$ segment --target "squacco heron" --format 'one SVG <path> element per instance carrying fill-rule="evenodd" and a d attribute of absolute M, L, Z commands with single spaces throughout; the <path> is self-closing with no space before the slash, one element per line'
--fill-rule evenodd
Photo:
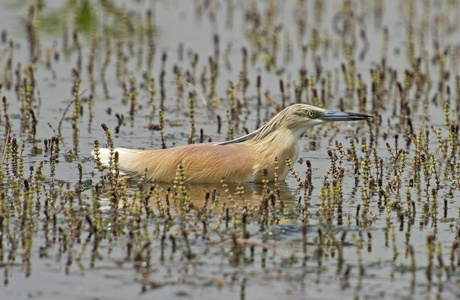
<path fill-rule="evenodd" d="M 328 110 L 305 104 L 294 104 L 282 110 L 263 126 L 255 131 L 241 137 L 226 142 L 195 144 L 180 146 L 168 149 L 154 150 L 138 150 L 122 148 L 115 148 L 119 156 L 119 168 L 121 172 L 130 175 L 139 175 L 146 174 L 149 180 L 161 182 L 174 182 L 178 165 L 182 163 L 185 171 L 186 181 L 192 183 L 215 183 L 224 178 L 226 182 L 259 182 L 265 177 L 272 181 L 275 176 L 275 167 L 278 167 L 278 178 L 281 182 L 287 175 L 289 170 L 285 162 L 288 157 L 294 164 L 299 154 L 298 140 L 307 128 L 327 122 L 338 121 L 355 121 L 369 119 L 373 116 L 357 113 L 348 113 Z M 109 166 L 110 150 L 105 148 L 100 148 L 100 155 L 101 163 L 105 166 Z"/>

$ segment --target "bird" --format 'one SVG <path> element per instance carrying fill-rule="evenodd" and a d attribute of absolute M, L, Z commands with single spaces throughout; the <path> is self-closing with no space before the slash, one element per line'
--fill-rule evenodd
<path fill-rule="evenodd" d="M 284 181 L 289 172 L 289 168 L 286 163 L 287 158 L 294 164 L 299 154 L 298 140 L 305 131 L 311 127 L 329 122 L 342 121 L 357 121 L 371 119 L 371 115 L 328 110 L 303 103 L 299 103 L 288 106 L 282 110 L 260 128 L 250 133 L 235 139 L 227 141 L 184 145 L 166 149 L 150 150 L 141 150 L 122 148 L 115 148 L 113 152 L 118 152 L 118 166 L 121 173 L 126 175 L 133 176 L 145 175 L 146 180 L 160 182 L 174 182 L 179 164 L 183 168 L 185 175 L 185 181 L 189 183 L 216 183 L 223 181 L 231 183 L 262 182 L 263 179 L 271 181 L 277 177 L 279 181 Z M 104 167 L 109 167 L 112 153 L 109 148 L 100 148 L 98 154 L 93 151 L 92 155 L 101 162 Z"/>

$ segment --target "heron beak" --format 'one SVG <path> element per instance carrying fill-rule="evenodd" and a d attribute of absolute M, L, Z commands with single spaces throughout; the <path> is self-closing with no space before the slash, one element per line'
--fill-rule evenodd
<path fill-rule="evenodd" d="M 373 116 L 364 114 L 356 113 L 349 113 L 345 112 L 337 111 L 326 110 L 320 117 L 320 119 L 327 122 L 338 121 L 353 121 L 364 120 L 368 119 L 373 118 Z"/>

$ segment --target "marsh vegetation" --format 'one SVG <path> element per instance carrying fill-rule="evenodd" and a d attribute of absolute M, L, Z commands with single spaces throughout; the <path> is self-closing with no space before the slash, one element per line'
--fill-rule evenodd
<path fill-rule="evenodd" d="M 137 297 L 251 299 L 272 297 L 297 299 L 366 298 L 458 298 L 460 294 L 460 152 L 459 141 L 460 103 L 460 2 L 451 0 L 431 1 L 400 0 L 288 1 L 38 1 L 7 1 L 0 13 L 0 123 L 2 159 L 0 177 L 0 273 L 2 298 L 132 298 Z M 159 149 L 194 143 L 229 140 L 257 129 L 288 104 L 300 102 L 331 109 L 372 114 L 375 119 L 359 123 L 331 124 L 313 128 L 301 137 L 299 159 L 296 163 L 279 158 L 278 164 L 287 164 L 291 173 L 284 182 L 266 180 L 260 184 L 229 184 L 224 179 L 213 185 L 188 184 L 184 170 L 179 165 L 174 183 L 149 182 L 142 177 L 122 181 L 115 161 L 109 170 L 101 168 L 89 153 L 100 147 Z"/>

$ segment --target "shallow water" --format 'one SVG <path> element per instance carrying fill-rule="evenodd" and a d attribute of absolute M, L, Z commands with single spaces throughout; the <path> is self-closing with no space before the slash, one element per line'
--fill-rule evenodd
<path fill-rule="evenodd" d="M 459 164 L 458 129 L 460 101 L 459 37 L 460 4 L 453 1 L 372 1 L 287 1 L 228 1 L 115 1 L 105 6 L 94 1 L 66 2 L 44 1 L 42 10 L 27 2 L 8 1 L 0 14 L 0 27 L 7 39 L 0 43 L 0 79 L 8 107 L 0 113 L 1 150 L 5 152 L 1 190 L 0 269 L 3 273 L 0 297 L 7 299 L 41 298 L 46 299 L 112 299 L 141 298 L 241 299 L 424 298 L 454 299 L 460 297 L 459 264 Z M 310 84 L 303 88 L 301 101 L 336 109 L 360 111 L 375 115 L 375 121 L 326 125 L 309 130 L 299 141 L 301 161 L 293 166 L 302 181 L 306 180 L 306 160 L 312 161 L 312 190 L 301 187 L 292 174 L 278 188 L 273 182 L 267 185 L 280 196 L 270 198 L 262 184 L 228 185 L 224 182 L 212 185 L 162 184 L 128 181 L 111 194 L 109 183 L 102 187 L 101 175 L 90 156 L 95 139 L 103 146 L 108 140 L 100 124 L 106 123 L 117 147 L 161 149 L 160 131 L 148 129 L 158 125 L 161 102 L 161 73 L 164 69 L 164 140 L 167 147 L 187 144 L 191 128 L 188 81 L 192 81 L 208 102 L 207 106 L 195 95 L 195 142 L 199 142 L 201 128 L 205 141 L 225 141 L 229 130 L 228 112 L 232 107 L 232 98 L 227 93 L 228 81 L 233 81 L 239 113 L 234 116 L 235 138 L 255 129 L 269 119 L 284 102 L 279 80 L 283 80 L 285 104 L 296 102 L 295 86 L 305 85 L 298 75 L 303 67 Z M 219 62 L 214 96 L 211 91 L 210 57 Z M 243 46 L 247 52 L 247 91 L 241 81 Z M 355 141 L 360 175 L 355 177 L 350 141 Z M 10 137 L 16 139 L 20 152 L 15 157 L 11 145 L 7 145 L 8 121 L 11 126 Z M 58 135 L 60 151 L 51 153 L 44 143 Z M 78 90 L 79 109 L 72 90 L 79 67 L 81 84 Z M 23 84 L 29 62 L 33 68 L 33 83 Z M 34 115 L 36 120 L 35 143 L 43 152 L 32 154 Z M 156 92 L 152 103 L 148 86 L 150 77 L 154 79 Z M 128 100 L 133 77 L 136 91 L 134 105 Z M 360 77 L 365 85 L 365 101 L 357 92 Z M 33 176 L 43 161 L 43 179 Z M 152 13 L 152 32 L 148 31 L 148 8 Z M 380 72 L 380 80 L 371 77 L 371 69 Z M 263 199 L 275 199 L 269 206 L 263 209 Z M 305 21 L 305 33 L 299 33 L 299 24 Z M 32 84 L 34 88 L 32 96 L 24 96 Z M 260 97 L 257 87 L 257 76 L 261 76 Z M 416 147 L 414 142 L 420 132 L 421 143 Z M 302 57 L 302 45 L 307 45 L 306 57 Z M 221 117 L 221 130 L 219 134 L 217 116 Z M 343 143 L 343 155 L 335 143 Z M 174 66 L 182 70 L 175 78 Z M 148 56 L 155 49 L 150 67 Z M 162 68 L 162 53 L 168 55 Z M 193 56 L 199 60 L 193 68 Z M 72 37 L 75 30 L 79 42 Z M 366 173 L 367 160 L 371 170 Z"/>

